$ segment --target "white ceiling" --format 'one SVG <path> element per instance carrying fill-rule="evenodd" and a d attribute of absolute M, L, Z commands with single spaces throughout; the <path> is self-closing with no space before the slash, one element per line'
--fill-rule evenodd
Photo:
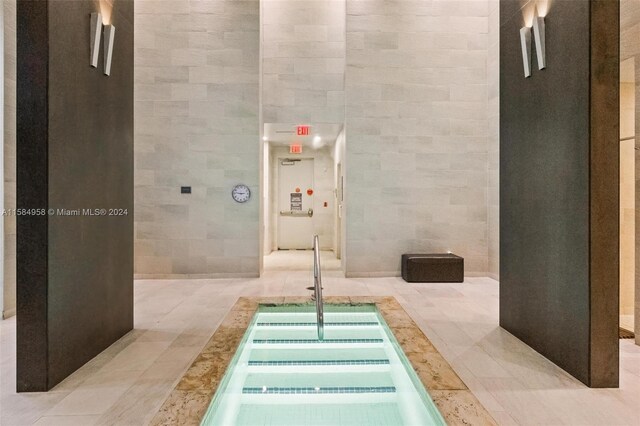
<path fill-rule="evenodd" d="M 620 65 L 620 83 L 635 83 L 635 74 L 634 57 L 628 59 L 621 62 Z"/>
<path fill-rule="evenodd" d="M 290 144 L 299 143 L 306 147 L 319 148 L 326 146 L 332 146 L 335 144 L 337 137 L 342 129 L 343 125 L 330 123 L 318 124 L 298 123 L 294 124 L 276 123 L 264 123 L 264 135 L 271 145 L 289 146 Z M 297 125 L 307 125 L 310 127 L 308 136 L 297 136 Z M 320 141 L 314 143 L 314 137 L 320 136 Z"/>

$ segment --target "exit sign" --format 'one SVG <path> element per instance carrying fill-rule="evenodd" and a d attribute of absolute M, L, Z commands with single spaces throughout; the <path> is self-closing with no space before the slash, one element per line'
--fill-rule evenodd
<path fill-rule="evenodd" d="M 290 145 L 290 153 L 293 154 L 301 154 L 302 152 L 302 145 L 298 144 L 294 144 Z"/>
<path fill-rule="evenodd" d="M 309 135 L 309 131 L 310 127 L 308 126 L 297 126 L 297 135 L 300 136 L 305 136 Z"/>

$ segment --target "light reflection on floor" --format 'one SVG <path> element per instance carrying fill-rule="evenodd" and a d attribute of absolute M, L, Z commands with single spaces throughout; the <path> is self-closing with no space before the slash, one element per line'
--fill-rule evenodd
<path fill-rule="evenodd" d="M 264 256 L 264 271 L 311 271 L 313 266 L 313 250 L 280 250 L 271 252 L 269 255 Z M 337 259 L 333 251 L 323 251 L 321 253 L 321 265 L 323 271 L 337 271 L 341 270 L 341 261 Z"/>

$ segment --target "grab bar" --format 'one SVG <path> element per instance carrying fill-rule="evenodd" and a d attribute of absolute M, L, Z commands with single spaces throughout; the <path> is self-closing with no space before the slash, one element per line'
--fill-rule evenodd
<path fill-rule="evenodd" d="M 322 280 L 321 276 L 320 253 L 319 239 L 317 235 L 315 235 L 313 244 L 314 252 L 314 292 L 317 316 L 317 328 L 318 338 L 321 342 L 324 337 L 323 301 L 322 294 Z"/>

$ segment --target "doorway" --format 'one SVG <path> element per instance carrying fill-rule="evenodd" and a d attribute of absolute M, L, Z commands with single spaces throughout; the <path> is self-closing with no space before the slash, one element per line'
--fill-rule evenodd
<path fill-rule="evenodd" d="M 267 123 L 264 127 L 264 165 L 265 171 L 262 175 L 264 222 L 263 271 L 278 271 L 313 270 L 313 235 L 319 235 L 322 269 L 340 271 L 342 266 L 337 247 L 342 244 L 343 225 L 338 218 L 338 210 L 343 210 L 344 200 L 342 187 L 344 138 L 341 124 L 310 124 L 304 126 L 308 133 L 300 135 L 295 124 Z"/>

